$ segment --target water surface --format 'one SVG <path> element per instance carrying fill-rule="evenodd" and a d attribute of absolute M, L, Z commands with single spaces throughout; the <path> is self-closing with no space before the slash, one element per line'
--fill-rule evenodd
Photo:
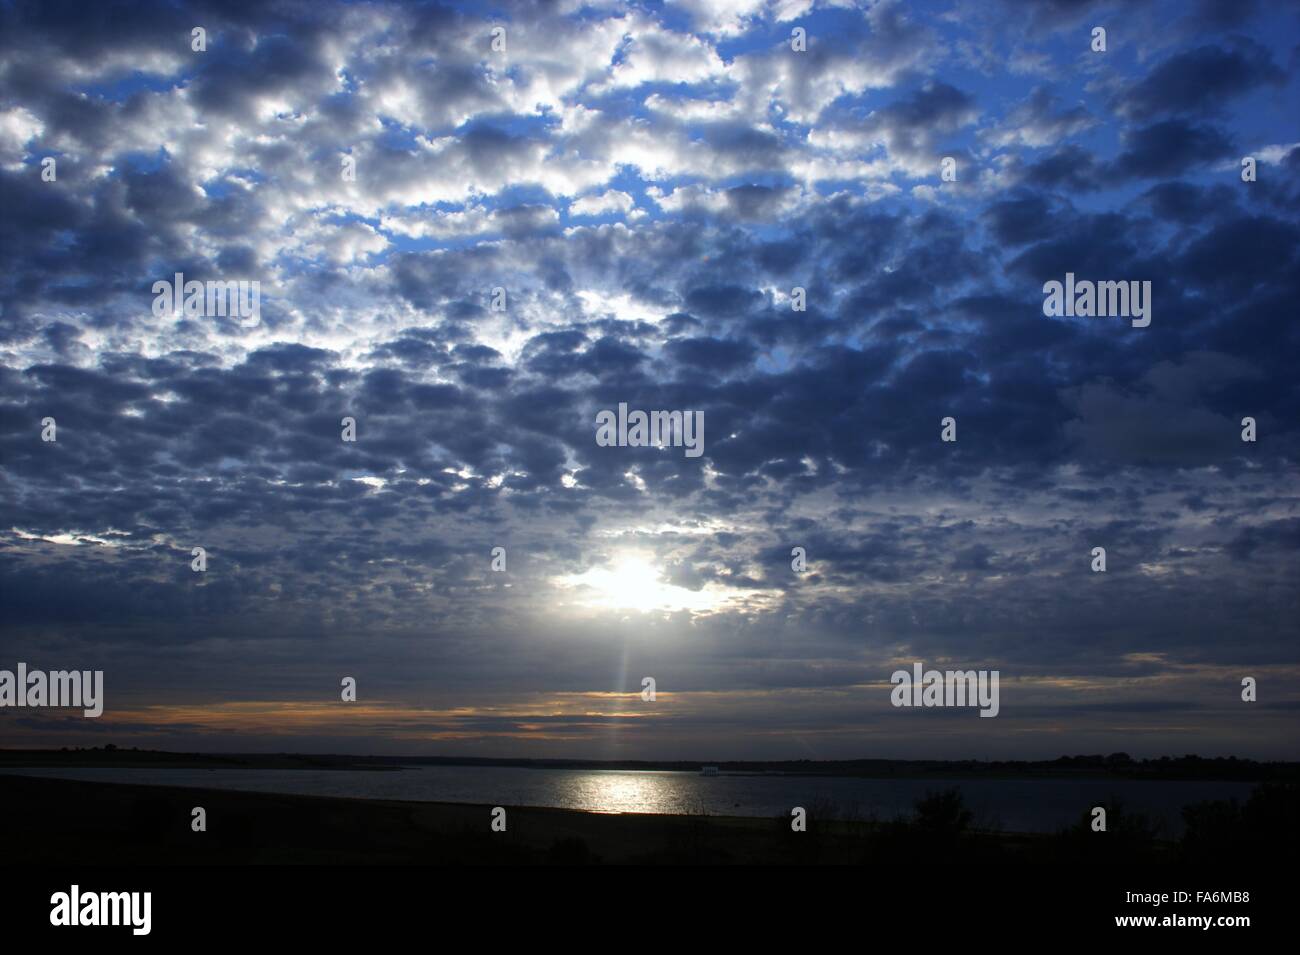
<path fill-rule="evenodd" d="M 212 788 L 290 794 L 563 808 L 590 811 L 787 817 L 794 806 L 803 806 L 815 817 L 823 807 L 833 806 L 837 814 L 889 819 L 910 813 L 914 801 L 927 793 L 951 786 L 959 787 L 978 827 L 1027 832 L 1050 832 L 1074 822 L 1091 807 L 1118 798 L 1127 809 L 1143 812 L 1162 823 L 1169 838 L 1182 834 L 1181 809 L 1186 804 L 1214 799 L 1246 799 L 1254 784 L 1237 782 L 1040 779 L 984 779 L 966 780 L 841 778 L 729 774 L 708 777 L 682 772 L 465 766 L 417 766 L 391 771 L 278 769 L 112 768 L 27 768 L 4 771 L 15 774 L 77 780 Z"/>

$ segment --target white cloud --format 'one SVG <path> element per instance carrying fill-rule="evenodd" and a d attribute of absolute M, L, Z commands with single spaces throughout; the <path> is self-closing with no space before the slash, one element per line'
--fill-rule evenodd
<path fill-rule="evenodd" d="M 625 192 L 614 190 L 609 190 L 601 194 L 585 196 L 575 201 L 570 205 L 569 212 L 570 216 L 596 216 L 611 212 L 626 214 L 634 205 L 634 199 Z"/>
<path fill-rule="evenodd" d="M 0 164 L 15 171 L 22 167 L 24 158 L 27 154 L 25 146 L 33 138 L 40 135 L 45 127 L 38 117 L 23 107 L 15 107 L 8 110 L 0 111 Z"/>

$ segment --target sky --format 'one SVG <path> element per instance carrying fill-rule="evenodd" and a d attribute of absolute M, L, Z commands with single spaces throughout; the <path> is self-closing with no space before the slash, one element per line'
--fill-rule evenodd
<path fill-rule="evenodd" d="M 669 3 L 0 3 L 0 669 L 103 670 L 104 715 L 50 708 L 0 709 L 0 746 L 644 759 L 1047 758 L 1082 752 L 1300 759 L 1300 325 L 1300 6 L 1245 2 L 687 0 Z M 891 706 L 891 673 L 923 666 L 1000 673 L 1000 712 Z M 1150 321 L 1044 314 L 1044 283 L 1077 280 L 1150 282 Z M 703 416 L 703 451 L 597 443 L 597 414 L 620 406 Z M 255 317 L 156 309 L 156 282 L 258 282 Z"/>

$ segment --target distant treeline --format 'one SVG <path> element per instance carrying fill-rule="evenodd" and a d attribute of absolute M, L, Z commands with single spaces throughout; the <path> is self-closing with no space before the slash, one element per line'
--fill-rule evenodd
<path fill-rule="evenodd" d="M 53 750 L 0 750 L 0 766 L 57 766 L 245 768 L 390 769 L 419 765 L 519 767 L 527 768 L 683 771 L 696 772 L 704 765 L 717 766 L 720 773 L 776 773 L 788 775 L 888 778 L 1074 777 L 1187 780 L 1300 781 L 1300 763 L 1189 755 L 1136 760 L 1125 754 L 1063 756 L 1053 760 L 1019 761 L 861 759 L 830 761 L 806 760 L 782 761 L 664 761 L 371 756 L 320 754 L 194 754 L 118 748 L 110 744 L 103 747 Z"/>

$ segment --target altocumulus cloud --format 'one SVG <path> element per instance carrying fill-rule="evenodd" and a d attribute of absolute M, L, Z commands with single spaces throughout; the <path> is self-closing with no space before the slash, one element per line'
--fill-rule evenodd
<path fill-rule="evenodd" d="M 1300 208 L 1295 9 L 1210 4 L 694 2 L 663 5 L 315 3 L 4 4 L 0 15 L 0 665 L 105 670 L 105 712 L 92 729 L 64 714 L 26 714 L 5 737 L 31 746 L 97 739 L 178 747 L 646 757 L 1050 756 L 1073 750 L 1296 756 L 1298 555 Z M 904 720 L 887 705 L 889 673 L 912 659 L 1002 671 L 998 720 Z M 1044 317 L 1041 285 L 1064 276 L 1153 282 L 1154 323 Z M 703 412 L 705 453 L 596 445 L 595 414 L 618 405 Z M 194 281 L 259 281 L 261 317 L 153 314 L 151 285 L 179 273 Z M 357 709 L 331 707 L 342 675 L 358 678 Z M 1242 675 L 1261 680 L 1259 709 L 1237 703 Z M 1093 23 L 1109 27 L 1108 52 L 1089 51 Z M 661 701 L 640 704 L 644 675 L 656 677 Z M 1089 572 L 1092 547 L 1107 547 L 1108 573 Z M 1241 182 L 1241 156 L 1258 158 L 1257 181 Z M 1242 417 L 1257 420 L 1259 440 L 1240 441 Z M 957 442 L 939 440 L 946 416 L 957 419 Z M 807 551 L 806 573 L 791 570 L 791 548 Z M 41 441 L 42 418 L 56 419 L 57 441 Z"/>

